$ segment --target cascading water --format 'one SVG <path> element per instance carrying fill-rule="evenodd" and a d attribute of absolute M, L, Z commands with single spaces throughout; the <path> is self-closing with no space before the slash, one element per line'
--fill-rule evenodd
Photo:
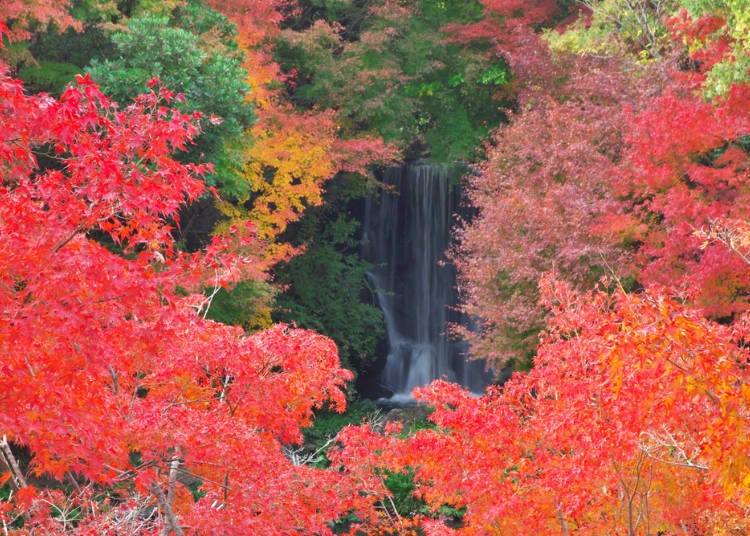
<path fill-rule="evenodd" d="M 394 393 L 392 400 L 408 399 L 412 389 L 442 377 L 462 384 L 474 391 L 481 391 L 490 378 L 481 363 L 466 363 L 464 345 L 449 338 L 445 333 L 449 323 L 461 321 L 451 306 L 456 304 L 455 268 L 446 261 L 445 254 L 449 244 L 452 221 L 458 198 L 458 188 L 451 180 L 449 166 L 417 163 L 406 166 L 386 169 L 382 180 L 390 188 L 368 199 L 365 209 L 363 255 L 374 267 L 367 275 L 376 291 L 386 322 L 388 353 L 380 381 L 385 388 Z"/>

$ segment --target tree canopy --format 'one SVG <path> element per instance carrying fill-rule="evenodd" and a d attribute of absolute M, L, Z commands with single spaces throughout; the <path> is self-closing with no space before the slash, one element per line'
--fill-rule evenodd
<path fill-rule="evenodd" d="M 750 533 L 750 365 L 747 346 L 750 322 L 750 86 L 747 49 L 750 11 L 741 0 L 560 0 L 175 1 L 15 0 L 0 6 L 0 506 L 4 533 L 66 535 L 309 534 L 394 535 L 511 534 L 742 535 Z M 362 197 L 378 185 L 371 170 L 401 158 L 466 163 L 465 202 L 449 255 L 459 271 L 460 310 L 472 319 L 472 329 L 452 327 L 469 342 L 471 356 L 513 372 L 478 396 L 440 378 L 412 393 L 429 416 L 421 422 L 361 418 L 312 447 L 302 432 L 322 414 L 345 411 L 354 375 L 370 366 L 384 326 L 358 254 Z"/>

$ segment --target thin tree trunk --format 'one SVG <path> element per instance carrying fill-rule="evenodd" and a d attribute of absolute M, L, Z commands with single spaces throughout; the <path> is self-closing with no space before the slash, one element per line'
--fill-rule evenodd
<path fill-rule="evenodd" d="M 151 491 L 155 496 L 166 521 L 163 536 L 167 536 L 172 533 L 176 536 L 184 536 L 181 528 L 175 515 L 171 505 L 168 500 L 158 483 L 154 482 L 151 486 Z"/>
<path fill-rule="evenodd" d="M 0 450 L 2 453 L 2 460 L 12 475 L 11 481 L 14 488 L 17 492 L 21 488 L 27 487 L 28 485 L 27 481 L 26 481 L 18 463 L 10 448 L 6 435 L 3 435 L 2 441 L 0 441 Z"/>

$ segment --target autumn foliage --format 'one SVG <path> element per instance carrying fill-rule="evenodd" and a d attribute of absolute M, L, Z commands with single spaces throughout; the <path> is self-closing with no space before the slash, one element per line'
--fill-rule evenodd
<path fill-rule="evenodd" d="M 707 314 L 717 317 L 730 317 L 747 308 L 750 284 L 747 267 L 738 256 L 720 244 L 703 244 L 694 233 L 719 218 L 745 218 L 749 209 L 747 134 L 750 130 L 750 86 L 735 85 L 728 94 L 708 103 L 696 94 L 679 95 L 671 91 L 651 102 L 647 110 L 633 116 L 626 141 L 630 154 L 620 182 L 613 186 L 614 193 L 625 200 L 618 225 L 625 225 L 625 218 L 631 218 L 626 230 L 639 245 L 637 251 L 642 280 L 683 283 L 699 305 L 705 308 Z"/>
<path fill-rule="evenodd" d="M 71 2 L 67 0 L 62 0 L 55 2 L 49 2 L 42 0 L 6 0 L 0 6 L 0 21 L 5 21 L 8 29 L 5 34 L 12 42 L 26 39 L 32 35 L 28 27 L 35 24 L 48 25 L 51 21 L 61 30 L 69 27 L 80 28 L 81 24 L 72 17 L 68 11 L 71 6 Z"/>
<path fill-rule="evenodd" d="M 253 334 L 206 319 L 216 293 L 248 278 L 263 281 L 271 264 L 291 251 L 274 242 L 307 207 L 321 203 L 323 183 L 337 172 L 366 173 L 368 165 L 393 153 L 376 138 L 341 139 L 342 110 L 296 110 L 281 87 L 289 81 L 271 54 L 285 13 L 295 12 L 294 2 L 210 2 L 238 24 L 258 118 L 243 149 L 247 199 L 217 200 L 230 220 L 200 252 L 184 253 L 174 243 L 181 207 L 213 192 L 202 181 L 211 164 L 186 164 L 177 156 L 200 135 L 200 115 L 176 111 L 183 98 L 154 79 L 133 102 L 115 104 L 87 77 L 80 77 L 58 99 L 25 93 L 19 81 L 0 71 L 0 365 L 0 518 L 7 534 L 385 534 L 742 535 L 750 532 L 750 331 L 750 191 L 750 87 L 745 79 L 722 77 L 743 41 L 741 16 L 733 6 L 694 18 L 678 9 L 665 24 L 673 39 L 661 58 L 585 57 L 551 51 L 535 31 L 560 14 L 552 1 L 483 0 L 481 21 L 444 29 L 456 43 L 481 42 L 513 69 L 512 108 L 485 147 L 487 156 L 467 179 L 472 215 L 462 223 L 452 253 L 460 274 L 464 309 L 482 330 L 465 331 L 475 356 L 489 357 L 498 368 L 512 359 L 529 358 L 530 368 L 477 396 L 441 379 L 415 391 L 416 400 L 433 408 L 427 424 L 416 431 L 395 423 L 346 427 L 328 452 L 329 470 L 295 463 L 287 448 L 300 444 L 316 409 L 344 410 L 350 372 L 342 369 L 331 339 L 282 324 Z M 0 8 L 14 23 L 12 38 L 22 37 L 27 19 L 45 22 L 59 12 L 42 2 L 15 1 Z M 393 478 L 412 484 L 413 510 L 398 511 Z M 385 2 L 372 10 L 384 18 L 416 13 L 408 2 Z M 369 32 L 363 46 L 381 48 L 398 33 Z M 336 34 L 337 26 L 321 23 L 311 30 Z M 366 79 L 382 66 L 352 80 L 367 90 Z"/>
<path fill-rule="evenodd" d="M 750 501 L 747 478 L 748 423 L 750 404 L 746 350 L 736 345 L 736 332 L 706 320 L 697 312 L 677 304 L 656 287 L 641 295 L 628 295 L 618 290 L 578 295 L 565 285 L 547 278 L 543 285 L 543 300 L 554 311 L 539 347 L 533 370 L 517 374 L 501 388 L 492 388 L 480 399 L 452 384 L 439 381 L 415 392 L 418 399 L 436 408 L 430 419 L 438 428 L 418 431 L 406 437 L 396 428 L 381 436 L 361 428 L 346 429 L 341 435 L 346 446 L 334 459 L 354 472 L 413 470 L 417 491 L 433 513 L 424 525 L 426 534 L 504 534 L 508 533 L 629 534 L 679 533 L 708 534 L 730 527 L 744 532 Z M 451 530 L 440 520 L 441 506 L 466 507 L 462 528 Z"/>
<path fill-rule="evenodd" d="M 345 402 L 341 389 L 351 373 L 340 369 L 335 346 L 328 338 L 282 325 L 247 337 L 238 329 L 203 319 L 211 300 L 200 291 L 259 274 L 263 266 L 249 229 L 238 229 L 193 255 L 175 250 L 171 233 L 180 206 L 204 193 L 203 167 L 179 163 L 171 155 L 197 135 L 197 117 L 184 115 L 168 107 L 178 97 L 153 82 L 152 91 L 121 107 L 110 101 L 85 77 L 58 99 L 25 95 L 20 84 L 3 73 L 0 83 L 0 169 L 2 173 L 0 271 L 0 346 L 3 356 L 1 380 L 2 481 L 12 483 L 11 499 L 2 503 L 3 526 L 29 534 L 154 534 L 164 526 L 164 534 L 328 532 L 328 523 L 362 505 L 348 476 L 295 466 L 282 454 L 282 445 L 301 441 L 300 428 L 310 423 L 313 408 L 327 404 L 342 410 Z M 67 495 L 51 488 L 73 486 Z M 143 508 L 156 508 L 157 515 L 145 515 Z M 322 503 L 311 498 L 322 494 L 329 498 Z"/>
<path fill-rule="evenodd" d="M 478 317 L 484 332 L 466 336 L 476 340 L 475 353 L 500 362 L 533 353 L 535 332 L 544 324 L 544 314 L 536 299 L 536 283 L 544 272 L 552 270 L 581 289 L 590 289 L 601 274 L 615 275 L 630 288 L 656 283 L 671 286 L 712 318 L 732 320 L 747 307 L 748 272 L 742 260 L 721 244 L 703 242 L 695 233 L 721 219 L 745 219 L 747 214 L 748 110 L 748 84 L 736 83 L 724 94 L 707 99 L 701 88 L 706 78 L 705 66 L 686 69 L 684 55 L 643 66 L 628 58 L 591 58 L 549 51 L 535 41 L 537 48 L 523 64 L 524 80 L 518 88 L 519 110 L 511 115 L 509 124 L 498 129 L 488 146 L 488 158 L 477 166 L 478 173 L 468 179 L 470 201 L 479 214 L 457 232 L 456 261 L 461 274 L 465 310 Z M 692 44 L 700 33 L 683 20 L 679 31 L 694 36 L 686 41 Z M 704 58 L 713 41 L 706 41 L 694 52 Z M 715 35 L 715 26 L 703 33 Z"/>
<path fill-rule="evenodd" d="M 489 358 L 495 362 L 518 361 L 533 353 L 537 342 L 536 333 L 543 324 L 544 311 L 539 302 L 537 288 L 540 277 L 551 270 L 584 289 L 593 285 L 601 274 L 616 267 L 618 275 L 623 278 L 632 274 L 630 254 L 617 246 L 610 229 L 599 228 L 600 219 L 619 210 L 619 206 L 611 191 L 611 179 L 618 176 L 623 158 L 623 134 L 630 120 L 625 107 L 642 106 L 642 95 L 638 87 L 632 87 L 626 64 L 610 60 L 562 58 L 557 66 L 549 65 L 543 70 L 535 69 L 541 78 L 541 88 L 525 90 L 519 97 L 524 103 L 524 109 L 510 115 L 509 124 L 499 129 L 488 144 L 488 156 L 466 180 L 469 202 L 479 212 L 456 231 L 456 244 L 452 256 L 458 268 L 464 293 L 463 310 L 477 317 L 479 329 L 461 330 L 461 335 L 473 342 L 475 355 Z M 564 83 L 556 82 L 567 72 Z M 547 62 L 553 61 L 547 50 Z"/>
<path fill-rule="evenodd" d="M 294 2 L 281 1 L 261 2 L 245 0 L 207 2 L 237 25 L 239 42 L 247 56 L 248 79 L 252 92 L 249 98 L 255 107 L 257 122 L 249 132 L 252 142 L 243 150 L 246 161 L 244 172 L 249 192 L 246 198 L 222 203 L 219 208 L 231 219 L 251 218 L 256 224 L 260 238 L 270 243 L 267 253 L 269 260 L 278 260 L 290 254 L 293 249 L 287 244 L 272 243 L 290 223 L 299 219 L 306 208 L 321 204 L 325 183 L 340 171 L 367 175 L 367 165 L 392 161 L 396 155 L 395 150 L 378 139 L 365 136 L 347 140 L 340 137 L 338 119 L 334 111 L 298 111 L 287 99 L 283 91 L 287 79 L 274 59 L 274 38 L 278 37 L 285 10 L 294 11 Z"/>

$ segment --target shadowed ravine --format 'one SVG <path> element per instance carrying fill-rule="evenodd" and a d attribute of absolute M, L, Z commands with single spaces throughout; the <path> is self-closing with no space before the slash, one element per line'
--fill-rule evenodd
<path fill-rule="evenodd" d="M 363 255 L 374 266 L 368 275 L 373 286 L 378 292 L 378 299 L 386 321 L 388 352 L 384 369 L 380 377 L 381 386 L 394 393 L 392 401 L 407 400 L 412 389 L 442 377 L 460 383 L 474 391 L 481 391 L 488 380 L 481 363 L 465 363 L 465 344 L 450 339 L 445 333 L 448 323 L 461 321 L 460 316 L 453 310 L 456 300 L 454 267 L 446 261 L 445 252 L 449 244 L 451 227 L 458 200 L 458 189 L 448 166 L 418 163 L 402 167 L 387 168 L 382 181 L 394 189 L 373 196 L 366 202 Z"/>

